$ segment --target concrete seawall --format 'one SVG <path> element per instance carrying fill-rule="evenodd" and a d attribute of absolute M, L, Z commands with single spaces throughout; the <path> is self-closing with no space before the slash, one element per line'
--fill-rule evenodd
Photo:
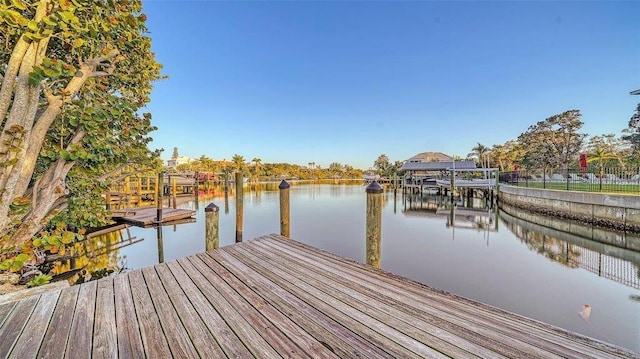
<path fill-rule="evenodd" d="M 536 212 L 562 218 L 570 219 L 603 227 L 635 232 L 640 232 L 640 195 L 628 195 L 569 191 L 519 187 L 501 184 L 499 190 L 499 202 Z"/>

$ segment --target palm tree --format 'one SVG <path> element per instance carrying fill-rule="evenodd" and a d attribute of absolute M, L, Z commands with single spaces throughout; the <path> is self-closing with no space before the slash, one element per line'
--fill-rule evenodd
<path fill-rule="evenodd" d="M 234 154 L 232 158 L 232 162 L 234 163 L 234 167 L 236 171 L 240 172 L 244 169 L 245 165 L 245 160 L 243 156 L 236 154 Z"/>
<path fill-rule="evenodd" d="M 254 172 L 255 180 L 257 181 L 260 175 L 261 169 L 261 159 L 256 157 L 255 156 L 252 160 L 252 161 L 254 164 Z"/>
<path fill-rule="evenodd" d="M 472 148 L 472 152 L 470 153 L 470 157 L 476 157 L 480 163 L 481 167 L 484 168 L 486 163 L 486 167 L 490 167 L 489 166 L 488 156 L 490 152 L 490 148 L 478 142 L 476 146 Z"/>
<path fill-rule="evenodd" d="M 587 164 L 592 162 L 597 161 L 598 165 L 599 172 L 600 184 L 601 185 L 604 174 L 604 169 L 603 162 L 609 160 L 617 160 L 619 164 L 623 162 L 622 161 L 619 154 L 615 152 L 607 150 L 604 146 L 596 146 L 592 151 L 588 153 Z"/>

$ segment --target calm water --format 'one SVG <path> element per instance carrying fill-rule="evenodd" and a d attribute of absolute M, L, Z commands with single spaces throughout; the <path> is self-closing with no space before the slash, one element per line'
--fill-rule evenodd
<path fill-rule="evenodd" d="M 438 210 L 437 198 L 405 198 L 390 191 L 384 194 L 382 249 L 382 268 L 441 289 L 640 352 L 640 291 L 638 281 L 640 262 L 640 253 L 601 244 L 558 231 L 553 231 L 506 213 L 484 213 L 481 217 L 458 207 L 453 218 L 449 210 Z M 291 188 L 291 236 L 295 239 L 336 254 L 362 262 L 365 256 L 365 193 L 363 185 L 295 184 Z M 235 198 L 231 194 L 226 202 L 224 196 L 199 198 L 196 223 L 162 227 L 162 242 L 158 241 L 156 229 L 128 228 L 126 235 L 145 240 L 121 248 L 109 257 L 128 269 L 143 267 L 204 251 L 204 206 L 214 201 L 220 208 L 220 246 L 231 245 L 235 239 Z M 249 191 L 247 186 L 244 196 L 244 240 L 266 234 L 279 232 L 279 199 L 276 183 Z M 591 305 L 592 311 L 587 321 L 578 314 L 585 304 Z M 178 206 L 187 209 L 196 207 L 195 200 Z M 621 234 L 611 233 L 617 239 Z"/>

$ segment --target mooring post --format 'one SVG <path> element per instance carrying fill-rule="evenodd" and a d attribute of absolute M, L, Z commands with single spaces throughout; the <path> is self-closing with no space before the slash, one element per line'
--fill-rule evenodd
<path fill-rule="evenodd" d="M 454 198 L 455 180 L 455 170 L 450 170 L 450 193 L 451 197 L 450 202 L 453 203 L 454 203 Z"/>
<path fill-rule="evenodd" d="M 106 210 L 109 211 L 111 210 L 111 195 L 110 188 L 107 188 L 106 195 L 105 193 Z"/>
<path fill-rule="evenodd" d="M 158 260 L 159 264 L 164 262 L 164 257 L 163 236 L 163 232 L 162 225 L 159 223 L 156 228 L 157 234 L 158 255 Z"/>
<path fill-rule="evenodd" d="M 173 178 L 172 187 L 172 200 L 173 208 L 176 209 L 177 207 L 177 203 L 176 199 L 177 193 L 177 180 L 174 176 Z"/>
<path fill-rule="evenodd" d="M 282 180 L 279 186 L 280 210 L 280 234 L 288 238 L 290 237 L 290 199 L 289 192 L 290 184 L 286 180 Z"/>
<path fill-rule="evenodd" d="M 236 243 L 242 242 L 243 224 L 243 174 L 240 172 L 236 172 L 235 176 L 236 194 Z"/>
<path fill-rule="evenodd" d="M 374 180 L 366 189 L 367 196 L 366 213 L 366 260 L 367 264 L 380 269 L 381 245 L 382 209 L 383 195 L 383 188 Z"/>
<path fill-rule="evenodd" d="M 156 195 L 157 201 L 157 215 L 156 219 L 158 223 L 162 223 L 163 198 L 164 186 L 163 182 L 164 178 L 164 174 L 165 173 L 161 172 L 158 174 L 157 187 L 157 191 Z"/>
<path fill-rule="evenodd" d="M 219 207 L 213 203 L 211 203 L 205 207 L 205 243 L 207 251 L 219 248 Z"/>

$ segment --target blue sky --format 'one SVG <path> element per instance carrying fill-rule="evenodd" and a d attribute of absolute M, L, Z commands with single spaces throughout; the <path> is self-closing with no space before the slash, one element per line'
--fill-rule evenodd
<path fill-rule="evenodd" d="M 343 1 L 143 1 L 153 47 L 169 78 L 156 83 L 149 108 L 157 127 L 151 147 L 164 149 L 165 160 L 177 146 L 181 155 L 196 157 L 203 155 L 216 159 L 229 159 L 237 153 L 249 160 L 257 156 L 264 162 L 287 162 L 305 165 L 311 161 L 326 167 L 333 161 L 368 169 L 380 154 L 387 154 L 392 161 L 406 159 L 420 152 L 435 151 L 464 157 L 479 142 L 490 147 L 516 138 L 532 124 L 569 109 L 580 109 L 585 123 L 582 131 L 591 135 L 622 132 L 640 99 L 628 93 L 640 87 L 640 1 L 583 2 Z"/>

